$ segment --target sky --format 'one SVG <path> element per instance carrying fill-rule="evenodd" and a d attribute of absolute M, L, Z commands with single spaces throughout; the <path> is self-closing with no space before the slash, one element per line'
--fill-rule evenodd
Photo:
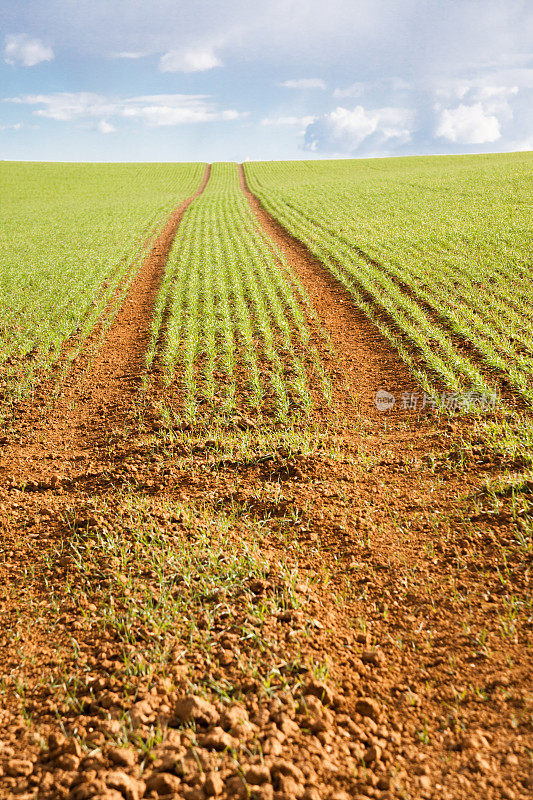
<path fill-rule="evenodd" d="M 533 2 L 527 0 L 94 0 L 0 0 L 0 159 L 67 161 L 194 161 L 368 157 L 533 150 Z"/>

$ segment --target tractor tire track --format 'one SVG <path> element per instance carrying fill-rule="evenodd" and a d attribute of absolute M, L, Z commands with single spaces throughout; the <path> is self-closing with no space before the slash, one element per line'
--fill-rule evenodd
<path fill-rule="evenodd" d="M 148 373 L 145 363 L 145 353 L 150 339 L 152 314 L 169 253 L 185 211 L 204 190 L 210 176 L 210 166 L 208 165 L 202 182 L 196 193 L 180 204 L 171 214 L 153 244 L 136 275 L 111 325 L 104 335 L 92 360 L 87 364 L 84 356 L 97 333 L 90 337 L 79 359 L 72 366 L 62 385 L 62 391 L 49 416 L 37 422 L 37 439 L 32 448 L 35 463 L 43 455 L 39 443 L 42 435 L 46 449 L 55 448 L 66 451 L 73 447 L 83 450 L 106 443 L 109 430 L 133 410 L 140 385 Z"/>
<path fill-rule="evenodd" d="M 279 249 L 304 286 L 325 330 L 329 335 L 341 373 L 348 382 L 350 394 L 365 411 L 373 416 L 379 413 L 375 405 L 376 392 L 382 389 L 389 391 L 397 397 L 403 392 L 416 390 L 412 376 L 385 338 L 361 310 L 356 307 L 348 291 L 330 274 L 325 266 L 311 254 L 304 244 L 292 236 L 264 208 L 248 187 L 243 167 L 239 164 L 239 172 L 242 189 L 261 228 Z"/>

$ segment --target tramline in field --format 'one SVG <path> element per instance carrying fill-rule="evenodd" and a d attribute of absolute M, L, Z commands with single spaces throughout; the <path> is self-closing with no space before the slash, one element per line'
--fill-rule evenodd
<path fill-rule="evenodd" d="M 266 208 L 292 234 L 302 241 L 351 292 L 357 303 L 390 339 L 426 391 L 437 396 L 442 386 L 452 391 L 474 390 L 490 396 L 504 386 L 533 407 L 533 295 L 530 154 L 313 162 L 257 162 L 244 165 L 249 186 Z"/>
<path fill-rule="evenodd" d="M 5 383 L 5 399 L 10 401 L 14 392 L 21 393 L 31 385 L 33 373 L 47 367 L 58 357 L 62 344 L 73 334 L 78 332 L 76 353 L 112 298 L 116 296 L 117 306 L 125 296 L 152 235 L 156 234 L 174 208 L 198 189 L 205 171 L 205 164 L 19 164 L 3 163 L 0 168 L 3 185 L 0 266 L 0 377 Z M 33 359 L 22 361 L 30 353 Z"/>
<path fill-rule="evenodd" d="M 522 405 L 533 406 L 533 279 L 529 154 L 487 156 L 297 162 L 257 162 L 244 165 L 248 184 L 267 210 L 294 236 L 303 242 L 350 292 L 359 306 L 388 338 L 411 369 L 422 390 L 438 399 L 444 391 L 519 400 Z M 227 412 L 241 405 L 282 418 L 311 406 L 311 385 L 329 397 L 328 381 L 309 332 L 313 313 L 303 287 L 256 222 L 240 187 L 236 163 L 213 164 L 208 186 L 183 217 L 167 264 L 152 317 L 152 338 L 145 357 L 148 367 L 157 359 L 169 380 L 183 383 L 186 412 L 191 417 L 205 404 Z M 9 164 L 1 165 L 6 191 L 0 260 L 0 377 L 6 402 L 24 391 L 57 359 L 69 337 L 74 358 L 105 309 L 108 325 L 127 293 L 151 239 L 178 204 L 195 193 L 206 170 L 203 164 L 89 165 Z"/>

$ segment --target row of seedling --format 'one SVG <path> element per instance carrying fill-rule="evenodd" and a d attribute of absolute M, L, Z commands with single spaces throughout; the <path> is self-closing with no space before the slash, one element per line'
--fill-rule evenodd
<path fill-rule="evenodd" d="M 215 405 L 223 413 L 231 413 L 241 406 L 255 412 L 266 411 L 280 419 L 286 419 L 292 412 L 308 412 L 312 404 L 309 368 L 321 376 L 321 391 L 327 393 L 327 383 L 317 351 L 312 345 L 301 295 L 303 290 L 295 283 L 280 253 L 264 238 L 253 217 L 239 185 L 236 164 L 213 164 L 206 191 L 190 206 L 180 225 L 161 288 L 152 330 L 152 344 L 148 354 L 148 364 L 158 357 L 168 382 L 179 383 L 183 391 L 185 415 L 193 418 L 202 404 Z"/>

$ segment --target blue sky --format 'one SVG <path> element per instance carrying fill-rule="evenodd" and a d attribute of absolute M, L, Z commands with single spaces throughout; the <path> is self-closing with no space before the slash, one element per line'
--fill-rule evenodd
<path fill-rule="evenodd" d="M 0 0 L 0 159 L 184 161 L 350 157 L 533 150 L 533 3 L 525 0 L 230 0 Z"/>

